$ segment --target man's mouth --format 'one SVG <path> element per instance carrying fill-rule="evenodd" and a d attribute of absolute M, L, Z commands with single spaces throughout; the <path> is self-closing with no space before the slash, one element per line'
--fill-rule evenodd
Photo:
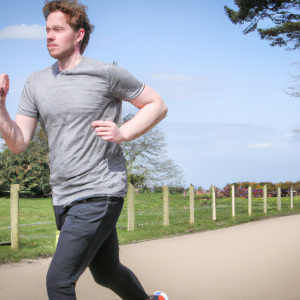
<path fill-rule="evenodd" d="M 54 47 L 58 45 L 52 44 L 48 44 L 48 47 Z"/>

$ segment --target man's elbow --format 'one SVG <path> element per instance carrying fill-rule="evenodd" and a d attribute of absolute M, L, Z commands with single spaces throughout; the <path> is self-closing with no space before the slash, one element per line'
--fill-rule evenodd
<path fill-rule="evenodd" d="M 24 152 L 24 150 L 18 149 L 9 149 L 15 154 L 19 154 L 23 152 Z"/>
<path fill-rule="evenodd" d="M 27 149 L 27 145 L 15 147 L 10 147 L 8 144 L 9 149 L 15 154 L 19 154 L 23 152 Z"/>
<path fill-rule="evenodd" d="M 162 109 L 162 118 L 165 118 L 166 117 L 168 112 L 168 108 L 165 102 L 163 102 Z"/>

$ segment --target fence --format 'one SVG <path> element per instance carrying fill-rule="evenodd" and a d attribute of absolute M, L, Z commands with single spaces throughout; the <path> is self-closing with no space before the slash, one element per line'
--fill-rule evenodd
<path fill-rule="evenodd" d="M 19 199 L 19 185 L 12 185 L 10 191 L 10 199 L 5 198 L 1 198 L 0 205 L 1 205 L 0 214 L 0 246 L 11 245 L 12 250 L 16 250 L 21 246 L 26 246 L 30 247 L 40 245 L 44 247 L 38 254 L 39 255 L 47 254 L 50 251 L 44 251 L 45 247 L 55 244 L 55 237 L 56 227 L 51 198 L 39 199 Z"/>
<path fill-rule="evenodd" d="M 247 205 L 248 209 L 248 216 L 251 217 L 255 211 L 256 215 L 260 209 L 263 214 L 267 214 L 267 208 L 274 210 L 274 199 L 269 198 L 266 184 L 263 189 L 263 198 L 262 196 L 263 203 L 259 203 L 260 199 L 252 199 L 253 193 L 251 185 L 248 189 L 248 201 Z M 162 190 L 163 190 L 163 225 L 168 226 L 170 225 L 170 221 L 169 192 L 168 186 L 164 186 Z M 191 185 L 189 188 L 189 207 L 184 207 L 189 209 L 190 213 L 189 223 L 194 225 L 195 221 L 195 199 L 194 187 Z M 134 230 L 135 216 L 132 212 L 134 209 L 134 193 L 130 193 L 130 200 L 128 200 L 128 224 L 132 224 L 128 226 L 128 230 Z M 216 197 L 216 193 L 215 186 L 211 186 L 212 194 L 212 201 L 211 205 L 212 215 L 212 220 L 217 222 L 217 207 L 218 207 L 224 210 L 224 205 L 217 205 Z M 244 200 L 240 200 L 236 204 L 235 188 L 232 184 L 231 218 L 236 218 L 236 207 L 241 208 L 241 206 L 245 206 Z M 278 194 L 276 199 L 277 211 L 280 212 L 281 210 L 281 189 L 279 186 L 278 190 Z M 290 197 L 290 207 L 291 211 L 294 207 L 293 204 L 294 200 L 293 193 L 293 188 L 291 188 Z M 131 184 L 128 191 L 133 190 L 133 186 Z M 138 226 L 149 225 L 149 223 L 144 224 L 142 223 Z M 202 208 L 197 207 L 196 209 L 199 210 Z M 142 215 L 141 213 L 137 213 L 137 215 Z M 240 212 L 243 214 L 246 212 Z"/>
<path fill-rule="evenodd" d="M 193 185 L 189 189 L 189 196 L 177 195 L 170 195 L 168 186 L 163 186 L 163 194 L 149 194 L 135 195 L 133 186 L 129 184 L 128 194 L 125 203 L 123 211 L 119 219 L 117 226 L 119 230 L 127 230 L 128 232 L 149 226 L 154 226 L 156 231 L 161 230 L 159 226 L 166 228 L 179 228 L 179 226 L 185 226 L 185 230 L 191 227 L 196 227 L 202 229 L 208 229 L 215 225 L 224 224 L 230 225 L 237 220 L 236 224 L 247 221 L 245 218 L 261 217 L 262 216 L 275 214 L 282 211 L 287 212 L 295 211 L 300 213 L 300 201 L 299 196 L 293 197 L 292 191 L 289 197 L 281 197 L 281 189 L 278 187 L 278 194 L 276 198 L 269 198 L 266 185 L 264 188 L 262 198 L 253 198 L 252 187 L 248 188 L 248 199 L 239 198 L 235 196 L 234 186 L 232 186 L 232 198 L 217 199 L 214 185 L 212 188 L 211 199 L 203 199 L 207 195 L 199 196 L 195 195 Z M 12 249 L 18 249 L 20 237 L 24 240 L 32 240 L 34 244 L 37 239 L 51 239 L 53 246 L 58 239 L 58 234 L 55 236 L 55 222 L 51 203 L 51 199 L 47 200 L 44 208 L 40 204 L 34 204 L 35 200 L 23 200 L 28 205 L 22 204 L 22 223 L 27 218 L 27 224 L 19 224 L 19 185 L 12 185 L 10 196 L 10 218 L 5 217 L 1 218 L 6 221 L 10 221 L 10 227 L 0 227 L 0 243 L 5 244 L 11 244 Z M 10 243 L 6 240 L 10 239 Z M 37 215 L 36 219 L 33 218 Z"/>

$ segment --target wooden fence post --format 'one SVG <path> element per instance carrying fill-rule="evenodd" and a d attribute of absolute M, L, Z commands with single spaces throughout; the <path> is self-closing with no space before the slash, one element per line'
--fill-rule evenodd
<path fill-rule="evenodd" d="M 250 185 L 248 188 L 248 213 L 250 217 L 252 214 L 252 188 Z"/>
<path fill-rule="evenodd" d="M 293 186 L 291 186 L 290 196 L 291 200 L 291 209 L 293 209 Z"/>
<path fill-rule="evenodd" d="M 264 185 L 263 192 L 264 206 L 264 213 L 267 213 L 267 185 Z"/>
<path fill-rule="evenodd" d="M 163 186 L 163 194 L 164 210 L 164 218 L 163 225 L 168 226 L 169 226 L 169 187 L 167 186 Z"/>
<path fill-rule="evenodd" d="M 194 186 L 192 185 L 191 184 L 189 188 L 190 198 L 190 224 L 194 224 Z"/>
<path fill-rule="evenodd" d="M 281 187 L 278 187 L 277 203 L 277 210 L 281 210 Z"/>
<path fill-rule="evenodd" d="M 127 196 L 128 206 L 128 231 L 134 230 L 134 221 L 135 217 L 134 212 L 134 188 L 132 184 L 130 183 L 129 183 Z"/>
<path fill-rule="evenodd" d="M 230 186 L 232 187 L 232 217 L 235 217 L 235 187 L 234 185 Z"/>
<path fill-rule="evenodd" d="M 12 250 L 18 250 L 19 246 L 19 184 L 13 184 L 12 183 L 10 192 L 11 208 L 11 246 Z"/>
<path fill-rule="evenodd" d="M 216 221 L 217 220 L 216 213 L 216 198 L 215 191 L 215 187 L 213 184 L 212 188 L 212 192 L 213 204 L 213 221 Z"/>

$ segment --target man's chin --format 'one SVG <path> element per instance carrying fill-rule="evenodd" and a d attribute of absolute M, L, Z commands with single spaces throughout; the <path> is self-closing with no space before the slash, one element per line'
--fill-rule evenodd
<path fill-rule="evenodd" d="M 52 58 L 57 59 L 60 57 L 56 55 L 49 52 L 49 54 Z"/>
<path fill-rule="evenodd" d="M 49 51 L 49 48 L 48 50 L 49 54 L 52 58 L 57 59 L 61 59 L 63 55 L 60 53 L 55 53 L 55 51 Z"/>
<path fill-rule="evenodd" d="M 71 56 L 75 52 L 73 51 L 62 51 L 58 52 L 57 50 L 59 49 L 54 49 L 48 48 L 49 55 L 55 59 L 59 60 L 63 60 Z"/>

